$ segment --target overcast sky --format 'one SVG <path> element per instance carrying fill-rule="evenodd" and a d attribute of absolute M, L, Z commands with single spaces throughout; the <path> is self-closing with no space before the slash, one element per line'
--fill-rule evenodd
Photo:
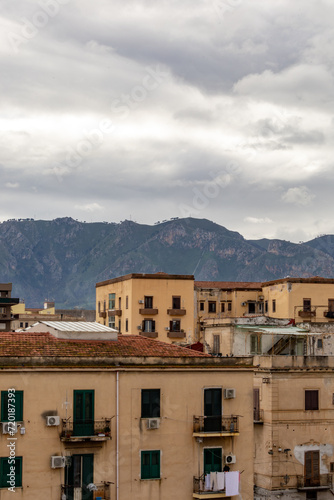
<path fill-rule="evenodd" d="M 333 194 L 334 130 L 333 126 L 334 0 L 94 0 L 2 0 L 0 8 L 1 35 L 0 42 L 0 104 L 0 220 L 29 217 L 43 219 L 69 216 L 84 221 L 119 221 L 129 219 L 148 224 L 174 217 L 206 218 L 243 234 L 246 238 L 277 237 L 293 241 L 308 240 L 320 234 L 334 233 Z"/>

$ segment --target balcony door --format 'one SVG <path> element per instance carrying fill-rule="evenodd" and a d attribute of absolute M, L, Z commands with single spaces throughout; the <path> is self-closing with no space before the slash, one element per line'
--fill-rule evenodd
<path fill-rule="evenodd" d="M 74 411 L 73 434 L 75 436 L 94 436 L 94 390 L 74 390 Z"/>
<path fill-rule="evenodd" d="M 222 429 L 222 388 L 211 388 L 209 389 L 204 389 L 204 431 L 211 432 L 220 432 Z"/>
<path fill-rule="evenodd" d="M 309 451 L 305 452 L 304 479 L 304 486 L 313 487 L 320 485 L 320 463 L 319 450 L 315 451 Z"/>
<path fill-rule="evenodd" d="M 66 498 L 69 500 L 93 500 L 93 492 L 86 488 L 88 484 L 93 483 L 93 468 L 94 454 L 82 454 L 80 455 L 72 455 L 70 465 L 65 470 Z"/>
<path fill-rule="evenodd" d="M 221 472 L 222 470 L 222 448 L 204 448 L 204 473 L 205 475 L 210 473 L 211 472 Z"/>

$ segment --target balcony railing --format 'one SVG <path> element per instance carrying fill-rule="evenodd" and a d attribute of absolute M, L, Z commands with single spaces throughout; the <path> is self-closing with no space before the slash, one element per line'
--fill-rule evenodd
<path fill-rule="evenodd" d="M 193 416 L 193 436 L 199 436 L 203 434 L 223 436 L 239 435 L 239 417 L 231 415 L 232 416 Z"/>
<path fill-rule="evenodd" d="M 120 309 L 113 309 L 108 311 L 108 315 L 109 317 L 120 316 L 122 315 L 122 310 Z"/>
<path fill-rule="evenodd" d="M 333 485 L 333 474 L 320 474 L 319 476 L 311 477 L 301 476 L 297 476 L 297 489 L 332 489 Z"/>
<path fill-rule="evenodd" d="M 106 441 L 111 439 L 111 418 L 103 418 L 105 419 L 90 421 L 73 421 L 69 419 L 62 419 L 62 431 L 60 437 L 62 441 Z"/>
<path fill-rule="evenodd" d="M 316 311 L 314 310 L 301 310 L 297 312 L 300 317 L 306 318 L 315 317 L 316 315 Z"/>
<path fill-rule="evenodd" d="M 225 495 L 225 490 L 209 490 L 205 488 L 205 477 L 203 473 L 200 477 L 193 476 L 193 498 L 223 498 L 227 495 Z"/>
<path fill-rule="evenodd" d="M 167 314 L 173 316 L 182 316 L 186 315 L 186 309 L 176 309 L 171 308 L 167 309 Z"/>
<path fill-rule="evenodd" d="M 96 489 L 90 490 L 85 486 L 81 488 L 74 488 L 74 486 L 66 485 L 61 485 L 61 499 L 65 497 L 68 498 L 74 498 L 74 490 L 81 490 L 80 498 L 85 499 L 89 491 L 93 491 L 93 498 L 95 499 L 100 497 L 104 500 L 110 500 L 110 493 L 109 482 L 104 482 L 97 484 L 93 483 Z"/>
<path fill-rule="evenodd" d="M 331 319 L 334 319 L 334 311 L 329 310 L 325 310 L 327 311 L 324 311 L 324 317 Z"/>
<path fill-rule="evenodd" d="M 186 333 L 182 330 L 175 331 L 171 330 L 167 332 L 167 336 L 170 338 L 184 338 L 186 335 Z"/>
<path fill-rule="evenodd" d="M 156 332 L 149 332 L 141 331 L 140 330 L 139 335 L 149 338 L 157 338 L 158 336 L 158 332 L 154 331 Z"/>
<path fill-rule="evenodd" d="M 19 303 L 19 298 L 5 297 L 0 297 L 0 306 L 9 306 L 14 305 Z"/>
<path fill-rule="evenodd" d="M 102 318 L 106 318 L 107 313 L 105 312 L 107 311 L 100 311 L 99 313 L 99 317 Z"/>
<path fill-rule="evenodd" d="M 139 310 L 139 314 L 144 315 L 154 315 L 158 314 L 158 309 L 156 308 L 140 308 Z"/>
<path fill-rule="evenodd" d="M 253 417 L 254 423 L 263 423 L 263 416 L 264 418 L 263 410 L 261 409 L 254 408 Z"/>

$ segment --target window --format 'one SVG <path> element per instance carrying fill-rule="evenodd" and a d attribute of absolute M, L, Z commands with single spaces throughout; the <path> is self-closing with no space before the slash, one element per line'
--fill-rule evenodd
<path fill-rule="evenodd" d="M 121 320 L 119 320 L 118 323 L 118 330 L 121 334 Z"/>
<path fill-rule="evenodd" d="M 102 312 L 101 311 L 101 304 L 99 300 L 98 302 L 98 313 Z"/>
<path fill-rule="evenodd" d="M 121 307 L 121 297 L 119 297 L 119 303 L 118 308 L 120 311 Z"/>
<path fill-rule="evenodd" d="M 25 324 L 25 328 L 27 328 L 29 325 L 27 321 Z"/>
<path fill-rule="evenodd" d="M 272 312 L 275 313 L 276 311 L 276 301 L 274 298 L 272 301 Z"/>
<path fill-rule="evenodd" d="M 199 307 L 200 311 L 204 311 L 204 302 L 200 302 Z"/>
<path fill-rule="evenodd" d="M 125 322 L 125 331 L 128 332 L 128 319 L 126 319 Z"/>
<path fill-rule="evenodd" d="M 7 392 L 9 391 L 1 391 L 1 422 L 9 422 L 8 416 L 11 415 L 15 417 L 14 420 L 10 419 L 12 421 L 18 422 L 23 421 L 23 391 Z"/>
<path fill-rule="evenodd" d="M 160 479 L 160 450 L 152 450 L 150 451 L 141 451 L 141 479 Z"/>
<path fill-rule="evenodd" d="M 228 311 L 232 311 L 232 302 L 228 302 Z"/>
<path fill-rule="evenodd" d="M 204 448 L 204 474 L 208 474 L 211 472 L 218 472 L 222 471 L 222 448 Z"/>
<path fill-rule="evenodd" d="M 208 312 L 211 313 L 215 313 L 216 311 L 216 302 L 214 301 L 209 301 L 208 306 Z"/>
<path fill-rule="evenodd" d="M 248 302 L 248 314 L 255 314 L 256 310 L 256 303 L 254 302 Z"/>
<path fill-rule="evenodd" d="M 116 300 L 115 295 L 117 294 L 113 293 L 110 293 L 109 296 L 109 309 L 115 309 L 115 304 Z"/>
<path fill-rule="evenodd" d="M 106 310 L 106 302 L 104 299 L 103 308 L 104 313 Z"/>
<path fill-rule="evenodd" d="M 73 397 L 73 436 L 94 436 L 94 390 L 74 390 Z"/>
<path fill-rule="evenodd" d="M 147 320 L 143 320 L 142 325 L 142 331 L 145 332 L 149 333 L 151 332 L 155 332 L 155 321 L 150 319 L 145 319 Z"/>
<path fill-rule="evenodd" d="M 141 418 L 160 418 L 160 389 L 142 389 L 141 394 Z"/>
<path fill-rule="evenodd" d="M 0 457 L 0 488 L 8 488 L 14 485 L 10 482 L 12 477 L 15 479 L 15 487 L 22 487 L 22 457 L 10 458 L 7 457 L 5 458 Z M 12 476 L 10 475 L 12 472 Z"/>
<path fill-rule="evenodd" d="M 181 321 L 179 320 L 171 320 L 170 323 L 170 331 L 173 332 L 180 332 L 181 328 Z"/>
<path fill-rule="evenodd" d="M 261 335 L 253 334 L 251 334 L 250 337 L 250 350 L 251 354 L 261 354 L 262 352 L 262 340 Z"/>
<path fill-rule="evenodd" d="M 221 312 L 224 313 L 225 311 L 225 303 L 223 302 L 221 302 Z"/>
<path fill-rule="evenodd" d="M 23 328 L 23 322 L 20 322 L 20 328 Z"/>
<path fill-rule="evenodd" d="M 311 312 L 311 299 L 303 299 L 303 311 L 306 312 Z"/>
<path fill-rule="evenodd" d="M 220 335 L 213 335 L 213 354 L 218 354 L 220 351 Z"/>
<path fill-rule="evenodd" d="M 265 313 L 268 313 L 268 300 L 266 300 L 265 303 Z"/>
<path fill-rule="evenodd" d="M 147 309 L 152 309 L 153 307 L 153 296 L 145 296 L 144 299 L 144 308 Z"/>
<path fill-rule="evenodd" d="M 323 343 L 322 339 L 317 339 L 317 348 L 321 348 L 323 347 Z"/>
<path fill-rule="evenodd" d="M 126 309 L 128 309 L 128 296 L 126 296 Z"/>
<path fill-rule="evenodd" d="M 175 309 L 181 309 L 181 297 L 179 296 L 173 296 L 172 299 L 172 308 Z"/>
<path fill-rule="evenodd" d="M 108 323 L 109 328 L 114 328 L 115 330 L 115 316 L 109 316 Z"/>
<path fill-rule="evenodd" d="M 305 410 L 318 410 L 319 408 L 319 391 L 317 390 L 305 390 Z"/>

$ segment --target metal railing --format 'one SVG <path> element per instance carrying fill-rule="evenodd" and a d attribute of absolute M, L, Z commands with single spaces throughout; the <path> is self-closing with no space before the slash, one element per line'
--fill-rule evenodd
<path fill-rule="evenodd" d="M 199 494 L 214 493 L 221 493 L 225 491 L 226 490 L 208 490 L 205 486 L 205 476 L 203 473 L 202 475 L 198 477 L 194 476 L 193 479 L 193 493 Z"/>
<path fill-rule="evenodd" d="M 193 433 L 213 433 L 218 432 L 224 434 L 239 433 L 239 417 L 231 415 L 232 416 L 193 416 Z"/>
<path fill-rule="evenodd" d="M 62 427 L 61 438 L 68 439 L 82 437 L 90 437 L 97 436 L 101 437 L 110 438 L 111 436 L 111 418 L 103 418 L 105 419 L 90 421 L 73 421 L 70 419 L 62 419 Z M 86 429 L 88 430 L 88 434 L 86 434 Z"/>
<path fill-rule="evenodd" d="M 93 493 L 93 499 L 100 497 L 104 500 L 110 500 L 110 495 L 109 482 L 101 482 L 103 483 L 94 484 L 95 488 L 92 490 L 84 486 L 80 488 L 76 488 L 72 485 L 61 485 L 61 500 L 63 500 L 64 496 L 68 499 L 74 499 L 74 490 L 78 490 L 81 489 L 81 497 L 83 500 L 91 497 L 91 490 Z"/>
<path fill-rule="evenodd" d="M 254 422 L 258 422 L 262 423 L 263 422 L 264 414 L 262 409 L 260 409 L 254 408 L 253 417 Z"/>
<path fill-rule="evenodd" d="M 333 475 L 331 474 L 320 474 L 319 476 L 311 477 L 304 476 L 300 475 L 297 476 L 297 488 L 318 488 L 316 487 L 323 488 L 328 488 L 332 489 L 333 485 Z"/>

